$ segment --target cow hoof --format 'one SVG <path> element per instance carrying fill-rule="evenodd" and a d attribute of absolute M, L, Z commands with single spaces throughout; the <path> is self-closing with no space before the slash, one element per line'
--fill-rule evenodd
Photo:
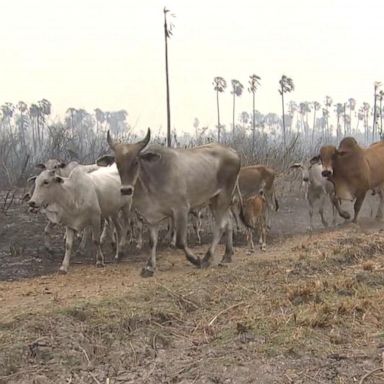
<path fill-rule="evenodd" d="M 349 213 L 344 211 L 339 214 L 346 220 L 349 220 L 351 217 Z"/>
<path fill-rule="evenodd" d="M 205 259 L 203 259 L 202 261 L 201 259 L 200 266 L 198 266 L 202 269 L 204 269 L 208 268 L 211 264 L 209 260 Z"/>
<path fill-rule="evenodd" d="M 96 265 L 97 268 L 101 268 L 105 267 L 105 264 L 102 262 L 97 262 Z"/>
<path fill-rule="evenodd" d="M 152 268 L 148 267 L 144 267 L 141 272 L 141 277 L 145 278 L 152 277 L 154 274 L 154 270 Z"/>
<path fill-rule="evenodd" d="M 169 246 L 170 248 L 175 249 L 176 248 L 176 244 L 172 242 L 169 244 Z"/>
<path fill-rule="evenodd" d="M 228 268 L 228 263 L 226 262 L 221 261 L 218 265 L 219 267 L 224 268 Z"/>
<path fill-rule="evenodd" d="M 266 251 L 266 247 L 267 246 L 263 245 L 260 247 L 261 251 L 265 252 Z"/>
<path fill-rule="evenodd" d="M 59 274 L 65 275 L 66 273 L 67 275 L 67 271 L 62 265 L 59 270 Z"/>
<path fill-rule="evenodd" d="M 142 244 L 137 244 L 136 247 L 137 250 L 141 250 L 142 248 Z"/>

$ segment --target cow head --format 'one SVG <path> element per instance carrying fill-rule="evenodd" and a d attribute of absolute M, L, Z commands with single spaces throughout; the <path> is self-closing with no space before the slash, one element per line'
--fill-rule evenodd
<path fill-rule="evenodd" d="M 147 134 L 143 140 L 132 144 L 124 143 L 115 143 L 108 130 L 107 140 L 110 147 L 114 152 L 115 156 L 107 156 L 102 158 L 97 161 L 97 165 L 107 165 L 114 161 L 115 161 L 118 169 L 122 185 L 120 190 L 122 195 L 131 196 L 133 195 L 136 182 L 139 173 L 140 163 L 142 161 L 156 161 L 160 156 L 159 154 L 150 152 L 141 153 L 148 144 L 150 140 L 150 129 L 148 128 Z"/>
<path fill-rule="evenodd" d="M 64 178 L 57 176 L 54 170 L 46 170 L 39 174 L 35 179 L 35 187 L 31 198 L 28 203 L 31 208 L 35 211 L 39 209 L 48 205 L 52 201 L 57 200 L 58 186 L 64 182 Z"/>
<path fill-rule="evenodd" d="M 290 169 L 300 169 L 300 170 L 302 174 L 302 179 L 303 183 L 308 183 L 309 181 L 309 171 L 311 164 L 308 168 L 308 166 L 305 166 L 301 163 L 295 163 L 290 166 Z"/>
<path fill-rule="evenodd" d="M 50 159 L 43 163 L 36 164 L 36 168 L 43 170 L 59 170 L 65 167 L 66 165 L 66 163 L 62 161 L 55 159 Z"/>
<path fill-rule="evenodd" d="M 335 146 L 327 145 L 329 146 L 324 146 L 320 148 L 320 158 L 323 168 L 322 172 L 322 176 L 328 178 L 332 176 L 333 174 L 333 161 L 337 153 L 337 150 Z"/>

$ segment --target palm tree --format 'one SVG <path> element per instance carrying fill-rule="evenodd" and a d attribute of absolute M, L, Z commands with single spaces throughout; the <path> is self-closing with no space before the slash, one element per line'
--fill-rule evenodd
<path fill-rule="evenodd" d="M 290 101 L 288 105 L 288 114 L 290 117 L 291 122 L 290 126 L 290 130 L 292 130 L 293 120 L 294 122 L 294 116 L 298 109 L 298 106 L 296 102 L 294 101 Z"/>
<path fill-rule="evenodd" d="M 233 138 L 235 135 L 235 102 L 236 96 L 239 97 L 242 95 L 243 89 L 244 88 L 240 81 L 234 79 L 231 81 L 232 87 L 231 95 L 232 93 L 233 95 L 233 122 L 232 126 L 233 132 Z"/>
<path fill-rule="evenodd" d="M 351 133 L 352 129 L 352 112 L 355 110 L 356 106 L 356 100 L 354 98 L 350 98 L 348 99 L 349 117 L 350 124 L 349 127 L 349 133 Z"/>
<path fill-rule="evenodd" d="M 363 102 L 362 111 L 363 109 L 364 117 L 364 126 L 365 132 L 366 144 L 368 144 L 369 138 L 369 132 L 368 121 L 370 109 L 370 104 L 366 102 Z"/>
<path fill-rule="evenodd" d="M 261 78 L 255 74 L 253 74 L 249 76 L 249 82 L 248 80 L 249 85 L 248 90 L 252 95 L 252 107 L 253 105 L 252 112 L 252 153 L 254 156 L 255 146 L 255 94 L 258 87 L 259 85 L 260 87 L 260 82 Z"/>
<path fill-rule="evenodd" d="M 322 119 L 323 117 L 322 126 L 322 132 L 323 138 L 325 135 L 325 129 L 327 126 L 327 133 L 330 133 L 328 132 L 328 128 L 329 110 L 327 108 L 323 108 L 322 111 Z"/>
<path fill-rule="evenodd" d="M 39 117 L 40 113 L 39 106 L 36 104 L 31 104 L 29 108 L 29 111 L 30 119 L 32 123 L 32 138 L 34 151 L 36 154 L 37 142 L 39 135 Z"/>
<path fill-rule="evenodd" d="M 384 91 L 382 90 L 380 90 L 378 94 L 379 106 L 378 110 L 380 117 L 380 140 L 383 140 L 383 116 L 382 103 L 384 95 Z"/>
<path fill-rule="evenodd" d="M 11 120 L 13 116 L 14 111 L 14 107 L 12 103 L 8 102 L 7 102 L 0 107 L 2 114 L 2 124 L 5 130 L 6 128 L 6 126 L 8 126 L 9 134 L 11 131 Z"/>
<path fill-rule="evenodd" d="M 316 112 L 321 109 L 321 104 L 319 102 L 315 101 L 313 103 L 313 112 L 314 110 L 313 117 L 313 121 L 312 134 L 311 143 L 313 146 L 314 138 L 315 129 L 316 121 Z"/>
<path fill-rule="evenodd" d="M 167 102 L 166 100 L 167 106 L 167 146 L 171 148 L 171 124 L 170 105 L 169 78 L 168 55 L 168 40 L 172 35 L 172 30 L 174 26 L 172 22 L 168 28 L 167 17 L 167 13 L 170 11 L 164 7 L 163 11 L 164 15 L 164 26 L 165 48 L 165 60 L 166 74 L 166 78 Z M 174 17 L 173 13 L 170 15 Z"/>
<path fill-rule="evenodd" d="M 333 103 L 333 99 L 329 96 L 326 96 L 325 99 L 325 107 L 327 111 L 326 115 L 325 113 L 326 119 L 326 128 L 329 134 L 329 114 L 330 116 L 329 110 Z M 324 112 L 323 115 L 324 117 Z"/>
<path fill-rule="evenodd" d="M 51 104 L 47 99 L 43 99 L 39 101 L 38 100 L 37 104 L 39 108 L 39 119 L 42 124 L 41 129 L 41 137 L 39 138 L 40 144 L 40 145 L 43 143 L 44 139 L 44 125 L 46 121 L 46 117 L 50 115 L 51 113 Z"/>
<path fill-rule="evenodd" d="M 219 93 L 225 92 L 224 91 L 227 86 L 226 80 L 223 78 L 218 76 L 216 77 L 215 77 L 213 82 L 214 88 L 216 92 L 217 109 L 218 117 L 218 123 L 217 127 L 218 131 L 218 142 L 220 142 L 221 127 L 220 120 L 219 98 Z"/>
<path fill-rule="evenodd" d="M 344 105 L 341 103 L 337 103 L 335 106 L 335 110 L 337 118 L 337 129 L 336 127 L 337 133 L 337 140 L 339 141 L 341 134 L 341 130 L 340 119 L 344 112 Z"/>
<path fill-rule="evenodd" d="M 377 120 L 377 104 L 378 94 L 378 90 L 381 85 L 381 82 L 376 81 L 375 83 L 374 81 L 374 98 L 373 117 L 372 138 L 372 141 L 376 140 L 375 139 L 376 130 Z"/>
<path fill-rule="evenodd" d="M 17 105 L 17 109 L 18 109 L 20 113 L 19 122 L 19 139 L 21 144 L 25 149 L 26 143 L 26 128 L 27 122 L 26 118 L 24 114 L 28 109 L 28 107 L 26 103 L 22 101 L 19 101 Z"/>
<path fill-rule="evenodd" d="M 358 109 L 357 119 L 356 132 L 357 133 L 358 133 L 359 125 L 360 121 L 364 121 L 364 119 L 365 115 L 363 107 L 360 107 L 359 111 Z"/>
<path fill-rule="evenodd" d="M 279 92 L 282 98 L 282 116 L 283 136 L 283 140 L 284 148 L 286 148 L 286 132 L 284 116 L 284 93 L 291 92 L 295 89 L 294 88 L 293 80 L 284 75 L 283 75 L 279 81 L 279 83 L 280 87 Z"/>
<path fill-rule="evenodd" d="M 245 111 L 243 111 L 242 113 L 241 111 L 240 117 L 240 121 L 242 124 L 243 128 L 245 128 L 249 121 L 250 117 L 249 113 Z"/>
<path fill-rule="evenodd" d="M 100 128 L 105 121 L 105 115 L 103 111 L 99 108 L 97 108 L 93 111 L 95 112 L 96 124 L 96 131 L 99 132 Z"/>

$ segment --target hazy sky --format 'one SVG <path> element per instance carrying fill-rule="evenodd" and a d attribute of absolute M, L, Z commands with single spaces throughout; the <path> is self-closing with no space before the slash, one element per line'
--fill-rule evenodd
<path fill-rule="evenodd" d="M 297 90 L 286 100 L 323 102 L 326 94 L 332 96 L 335 102 L 343 102 L 354 96 L 359 104 L 364 101 L 372 102 L 373 84 L 375 80 L 384 80 L 384 55 L 382 47 L 384 5 L 383 1 L 289 0 L 185 1 L 131 0 L 11 0 L 3 3 L 0 27 L 0 103 L 23 101 L 30 103 L 45 97 L 53 103 L 53 114 L 62 115 L 68 107 L 84 108 L 90 111 L 97 107 L 106 110 L 127 109 L 130 123 L 140 129 L 166 127 L 163 15 L 164 4 L 176 15 L 174 33 L 169 43 L 169 53 L 172 117 L 172 124 L 179 132 L 192 130 L 193 118 L 198 117 L 202 125 L 214 126 L 216 122 L 216 100 L 212 84 L 214 76 L 222 76 L 230 83 L 230 79 L 239 79 L 246 87 L 250 73 L 255 73 L 262 78 L 262 85 L 256 95 L 256 108 L 262 112 L 280 112 L 281 104 L 278 92 L 278 81 L 283 73 L 293 78 Z M 229 126 L 232 120 L 232 99 L 228 88 L 221 96 L 222 123 Z M 246 91 L 237 101 L 237 111 L 251 110 L 251 95 Z"/>

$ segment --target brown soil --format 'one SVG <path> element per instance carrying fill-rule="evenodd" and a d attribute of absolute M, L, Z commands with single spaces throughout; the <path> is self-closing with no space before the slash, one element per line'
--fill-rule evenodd
<path fill-rule="evenodd" d="M 384 238 L 380 230 L 383 225 L 369 218 L 373 197 L 365 205 L 359 225 L 344 224 L 336 228 L 322 229 L 316 217 L 317 229 L 312 235 L 306 232 L 308 220 L 305 202 L 295 194 L 281 199 L 281 212 L 274 214 L 267 252 L 250 253 L 241 234 L 237 238 L 234 262 L 227 267 L 214 266 L 206 270 L 198 270 L 188 263 L 181 252 L 160 246 L 157 274 L 152 279 L 141 279 L 139 272 L 145 260 L 145 250 L 141 253 L 130 249 L 128 256 L 118 265 L 110 263 L 104 269 L 96 269 L 92 255 L 75 257 L 66 276 L 56 274 L 63 254 L 62 232 L 58 229 L 54 236 L 55 252 L 50 256 L 42 247 L 42 231 L 45 219 L 28 213 L 23 205 L 13 205 L 0 220 L 0 260 L 2 264 L 0 290 L 0 383 L 219 383 L 358 383 L 366 373 L 381 366 L 384 349 Z M 378 371 L 364 379 L 364 384 L 384 383 L 384 373 Z M 204 254 L 207 244 L 193 247 L 197 254 Z M 220 245 L 218 254 L 224 251 Z"/>

